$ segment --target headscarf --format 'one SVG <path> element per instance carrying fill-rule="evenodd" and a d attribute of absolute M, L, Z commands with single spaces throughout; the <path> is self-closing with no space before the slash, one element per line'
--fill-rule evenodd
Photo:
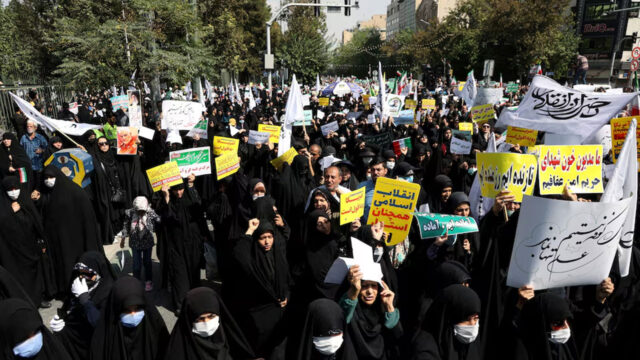
<path fill-rule="evenodd" d="M 316 227 L 318 219 L 322 217 L 330 221 L 328 216 L 323 210 L 317 209 L 309 214 L 307 220 L 306 254 L 307 268 L 308 272 L 311 277 L 308 281 L 313 281 L 316 289 L 324 296 L 328 298 L 334 298 L 338 289 L 338 285 L 329 284 L 325 284 L 324 279 L 334 260 L 339 256 L 338 251 L 339 244 L 341 237 L 332 226 L 331 231 L 328 235 L 319 232 Z"/>
<path fill-rule="evenodd" d="M 345 349 L 348 345 L 347 341 L 344 341 L 342 346 L 335 355 L 335 357 L 322 355 L 315 348 L 313 342 L 313 337 L 321 337 L 335 335 L 339 332 L 343 332 L 343 339 L 346 340 L 344 315 L 342 310 L 338 304 L 332 300 L 326 299 L 317 299 L 309 304 L 302 332 L 301 342 L 298 348 L 296 359 L 303 360 L 331 360 L 335 359 L 337 360 L 356 359 L 353 357 L 348 357 Z"/>
<path fill-rule="evenodd" d="M 463 192 L 453 192 L 450 196 L 447 203 L 447 213 L 452 214 L 458 206 L 465 203 L 469 205 L 471 203 L 470 202 L 467 195 Z"/>
<path fill-rule="evenodd" d="M 448 176 L 440 174 L 435 177 L 431 186 L 429 194 L 429 208 L 432 213 L 441 213 L 445 210 L 447 203 L 442 203 L 441 196 L 442 190 L 448 187 L 453 187 L 453 184 L 451 180 Z"/>

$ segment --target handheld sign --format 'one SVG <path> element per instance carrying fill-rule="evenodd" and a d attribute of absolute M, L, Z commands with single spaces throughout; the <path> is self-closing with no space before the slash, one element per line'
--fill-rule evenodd
<path fill-rule="evenodd" d="M 414 213 L 419 226 L 421 238 L 424 239 L 442 236 L 446 233 L 449 235 L 454 235 L 466 233 L 477 232 L 478 228 L 476 221 L 473 217 L 468 217 L 452 215 L 425 213 Z"/>
<path fill-rule="evenodd" d="M 216 171 L 217 179 L 220 180 L 237 172 L 240 167 L 240 159 L 236 153 L 227 153 L 221 156 L 220 156 L 215 159 Z"/>
<path fill-rule="evenodd" d="M 170 160 L 177 163 L 183 178 L 187 178 L 191 173 L 197 176 L 202 175 L 211 174 L 210 149 L 209 147 L 200 147 L 196 148 L 170 152 L 169 156 Z"/>
<path fill-rule="evenodd" d="M 294 149 L 296 148 L 291 147 L 291 148 L 279 157 L 270 161 L 271 164 L 278 170 L 280 170 L 285 162 L 289 164 L 291 164 L 293 160 L 293 158 L 299 153 Z"/>
<path fill-rule="evenodd" d="M 239 144 L 239 140 L 237 139 L 224 137 L 214 136 L 213 145 L 214 155 L 221 155 L 224 153 L 229 152 L 237 154 Z"/>
<path fill-rule="evenodd" d="M 270 138 L 271 134 L 267 132 L 262 132 L 251 130 L 249 130 L 249 136 L 248 143 L 253 145 L 258 144 L 264 144 L 268 143 Z"/>
<path fill-rule="evenodd" d="M 321 129 L 323 136 L 327 136 L 330 132 L 337 132 L 339 128 L 337 121 L 333 121 L 329 123 L 321 126 Z"/>
<path fill-rule="evenodd" d="M 537 130 L 528 129 L 508 126 L 506 142 L 510 144 L 518 144 L 522 146 L 534 146 L 537 140 L 538 132 Z"/>
<path fill-rule="evenodd" d="M 373 224 L 379 222 L 384 222 L 384 231 L 390 233 L 386 240 L 386 245 L 391 246 L 404 241 L 409 232 L 421 185 L 405 181 L 386 178 L 377 178 L 367 224 Z"/>
<path fill-rule="evenodd" d="M 170 186 L 178 185 L 183 183 L 179 168 L 176 162 L 169 162 L 150 169 L 146 170 L 147 176 L 154 192 L 161 190 L 161 189 L 164 184 L 168 184 Z"/>
<path fill-rule="evenodd" d="M 558 194 L 562 194 L 566 185 L 570 186 L 570 190 L 575 193 L 599 193 L 603 192 L 602 174 L 602 164 L 603 160 L 602 145 L 567 145 L 563 146 L 539 146 L 540 150 L 540 154 L 538 158 L 539 166 L 539 186 L 541 195 Z"/>
<path fill-rule="evenodd" d="M 514 196 L 516 202 L 521 202 L 523 195 L 531 195 L 534 190 L 537 172 L 537 161 L 535 155 L 528 155 L 505 153 L 477 153 L 476 156 L 478 170 L 477 174 L 481 189 L 482 197 L 495 198 L 498 193 L 504 190 L 508 190 Z"/>
<path fill-rule="evenodd" d="M 269 141 L 270 141 L 275 144 L 275 143 L 279 143 L 279 142 L 281 127 L 276 125 L 260 124 L 258 126 L 258 131 L 261 132 L 266 132 L 270 134 L 270 138 Z"/>
<path fill-rule="evenodd" d="M 162 120 L 161 125 L 163 130 L 164 129 L 191 130 L 200 120 L 203 111 L 202 106 L 199 102 L 185 101 L 164 100 L 162 103 Z"/>
<path fill-rule="evenodd" d="M 452 154 L 456 154 L 465 155 L 470 154 L 471 148 L 472 148 L 472 144 L 471 142 L 459 139 L 457 137 L 453 137 L 451 138 L 450 149 Z"/>
<path fill-rule="evenodd" d="M 470 111 L 470 115 L 472 116 L 473 122 L 481 124 L 486 122 L 494 118 L 495 111 L 492 104 L 481 105 L 472 107 Z"/>
<path fill-rule="evenodd" d="M 344 193 L 340 195 L 340 225 L 350 223 L 363 216 L 364 215 L 365 197 L 365 192 L 366 188 L 363 187 L 348 193 Z"/>

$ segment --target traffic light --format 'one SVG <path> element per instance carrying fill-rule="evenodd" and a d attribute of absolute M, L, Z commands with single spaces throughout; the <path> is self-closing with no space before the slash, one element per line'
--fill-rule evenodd
<path fill-rule="evenodd" d="M 345 16 L 350 16 L 351 14 L 351 8 L 349 7 L 345 7 Z M 344 0 L 344 4 L 348 6 L 352 5 L 351 4 L 351 0 Z"/>

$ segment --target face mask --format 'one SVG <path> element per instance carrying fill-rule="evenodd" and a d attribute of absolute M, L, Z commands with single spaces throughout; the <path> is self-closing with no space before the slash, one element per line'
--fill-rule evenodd
<path fill-rule="evenodd" d="M 549 340 L 553 343 L 558 344 L 562 344 L 566 343 L 569 339 L 571 335 L 570 328 L 569 327 L 555 331 L 551 331 L 549 335 Z"/>
<path fill-rule="evenodd" d="M 393 169 L 395 166 L 395 162 L 388 161 L 387 160 L 386 165 L 389 170 L 393 170 Z"/>
<path fill-rule="evenodd" d="M 7 194 L 11 200 L 17 200 L 19 196 L 20 192 L 20 190 L 18 189 L 14 190 L 7 191 Z"/>
<path fill-rule="evenodd" d="M 131 328 L 137 327 L 143 319 L 145 314 L 143 309 L 139 311 L 132 314 L 121 314 L 120 316 L 120 320 L 123 326 Z"/>
<path fill-rule="evenodd" d="M 339 137 L 340 142 L 344 143 L 345 141 L 346 143 L 346 137 L 342 136 Z"/>
<path fill-rule="evenodd" d="M 474 325 L 454 325 L 454 335 L 461 343 L 468 344 L 472 342 L 477 338 L 479 330 L 479 321 Z"/>
<path fill-rule="evenodd" d="M 367 180 L 372 180 L 372 178 L 370 174 L 367 174 L 366 177 Z"/>
<path fill-rule="evenodd" d="M 313 337 L 313 342 L 314 346 L 319 353 L 323 355 L 330 355 L 334 354 L 338 351 L 341 346 L 343 342 L 343 338 L 342 333 L 341 335 L 331 336 L 317 337 Z"/>
<path fill-rule="evenodd" d="M 382 257 L 384 252 L 382 247 L 377 247 L 373 250 L 374 260 L 376 263 L 379 262 Z"/>
<path fill-rule="evenodd" d="M 34 336 L 30 338 L 15 346 L 13 350 L 14 355 L 24 358 L 30 358 L 36 356 L 40 351 L 43 345 L 43 339 L 42 334 L 39 330 Z"/>
<path fill-rule="evenodd" d="M 254 201 L 262 197 L 264 197 L 264 195 L 260 195 L 254 194 L 252 196 L 253 201 Z"/>
<path fill-rule="evenodd" d="M 508 217 L 511 217 L 515 211 L 516 210 L 507 210 L 507 213 Z"/>
<path fill-rule="evenodd" d="M 371 162 L 373 158 L 371 157 L 363 157 L 362 159 L 364 164 L 367 165 Z"/>
<path fill-rule="evenodd" d="M 196 334 L 201 337 L 206 338 L 212 336 L 216 332 L 218 328 L 220 323 L 219 316 L 217 316 L 210 320 L 203 322 L 197 322 L 193 324 L 192 332 Z"/>
<path fill-rule="evenodd" d="M 56 179 L 57 178 L 47 178 L 49 179 L 45 179 L 44 181 L 45 187 L 46 185 L 49 189 L 50 188 L 54 187 Z"/>
<path fill-rule="evenodd" d="M 408 182 L 412 183 L 413 181 L 413 175 L 405 177 L 402 177 L 400 178 Z"/>
<path fill-rule="evenodd" d="M 474 175 L 476 173 L 477 169 L 478 168 L 469 168 L 468 170 L 468 174 L 470 175 Z"/>

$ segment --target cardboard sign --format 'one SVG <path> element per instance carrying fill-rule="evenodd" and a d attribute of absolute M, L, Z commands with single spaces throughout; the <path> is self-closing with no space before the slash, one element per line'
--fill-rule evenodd
<path fill-rule="evenodd" d="M 361 188 L 347 193 L 340 194 L 340 225 L 350 223 L 360 218 L 364 215 L 365 199 L 365 193 L 366 187 Z"/>
<path fill-rule="evenodd" d="M 140 91 L 136 90 L 127 90 L 128 104 L 128 109 L 129 125 L 138 128 L 142 126 L 142 108 L 140 105 Z"/>
<path fill-rule="evenodd" d="M 167 162 L 167 163 L 160 165 L 150 169 L 146 170 L 147 176 L 154 192 L 161 190 L 162 186 L 165 184 L 172 186 L 182 184 L 183 182 L 179 168 L 176 162 Z"/>
<path fill-rule="evenodd" d="M 614 163 L 616 162 L 622 149 L 626 136 L 628 130 L 632 119 L 635 118 L 640 122 L 640 117 L 625 117 L 621 118 L 617 118 L 611 119 L 611 148 L 613 152 Z M 640 126 L 636 128 L 636 137 L 638 140 L 637 153 L 637 157 L 640 163 Z M 639 169 L 640 172 L 640 165 Z"/>
<path fill-rule="evenodd" d="M 407 109 L 415 109 L 417 106 L 417 101 L 412 99 L 406 99 L 404 104 L 404 108 Z"/>
<path fill-rule="evenodd" d="M 164 100 L 162 103 L 162 129 L 191 130 L 199 122 L 202 115 L 203 107 L 199 102 L 185 101 Z"/>
<path fill-rule="evenodd" d="M 115 112 L 121 108 L 125 111 L 128 109 L 129 99 L 127 95 L 119 95 L 121 96 L 116 96 L 112 97 L 109 99 L 112 105 L 112 111 Z"/>
<path fill-rule="evenodd" d="M 436 110 L 436 100 L 434 99 L 422 99 L 421 103 L 421 107 L 424 109 Z"/>
<path fill-rule="evenodd" d="M 138 133 L 139 137 L 145 138 L 145 139 L 149 140 L 153 140 L 154 134 L 155 134 L 155 130 L 143 126 L 139 128 L 139 132 Z"/>
<path fill-rule="evenodd" d="M 494 198 L 497 194 L 503 190 L 509 190 L 515 197 L 515 202 L 521 202 L 523 195 L 531 195 L 534 190 L 537 173 L 537 161 L 535 156 L 531 155 L 504 153 L 476 153 L 477 169 L 477 174 L 481 189 L 481 193 L 483 197 Z"/>
<path fill-rule="evenodd" d="M 313 118 L 312 110 L 303 110 L 304 117 L 304 121 L 309 121 L 309 126 L 310 124 L 310 122 Z M 295 127 L 295 124 L 294 125 Z"/>
<path fill-rule="evenodd" d="M 191 173 L 197 176 L 211 174 L 210 147 L 201 147 L 199 148 L 195 148 L 171 152 L 170 152 L 169 157 L 170 161 L 176 162 L 180 170 L 182 178 L 187 178 Z"/>
<path fill-rule="evenodd" d="M 405 181 L 386 178 L 377 178 L 367 224 L 373 224 L 379 222 L 384 222 L 384 231 L 389 233 L 386 242 L 387 247 L 403 242 L 409 232 L 421 185 Z"/>
<path fill-rule="evenodd" d="M 420 231 L 420 235 L 422 239 L 432 238 L 442 236 L 446 234 L 450 235 L 454 235 L 466 233 L 477 232 L 478 228 L 476 221 L 473 217 L 469 217 L 430 213 L 414 213 L 419 226 Z"/>
<path fill-rule="evenodd" d="M 239 140 L 237 139 L 224 137 L 214 136 L 213 145 L 214 155 L 221 155 L 228 152 L 232 153 L 237 154 L 239 144 Z"/>
<path fill-rule="evenodd" d="M 466 155 L 471 153 L 472 143 L 468 141 L 462 140 L 455 137 L 451 137 L 450 149 L 452 154 Z"/>
<path fill-rule="evenodd" d="M 495 110 L 494 112 L 493 104 L 487 104 L 483 105 L 473 106 L 470 111 L 470 115 L 471 115 L 474 123 L 482 124 L 494 118 Z"/>
<path fill-rule="evenodd" d="M 267 132 L 262 132 L 251 130 L 249 130 L 249 136 L 248 143 L 253 145 L 258 144 L 264 144 L 268 143 L 270 138 L 271 134 Z"/>
<path fill-rule="evenodd" d="M 474 126 L 473 123 L 464 122 L 460 122 L 458 125 L 458 129 L 461 131 L 466 131 L 473 135 L 473 130 Z"/>
<path fill-rule="evenodd" d="M 277 158 L 270 161 L 271 164 L 278 170 L 280 170 L 285 162 L 289 164 L 289 166 L 292 162 L 294 158 L 298 153 L 293 146 L 283 154 Z"/>
<path fill-rule="evenodd" d="M 138 129 L 134 127 L 117 127 L 117 155 L 136 155 L 137 153 Z"/>
<path fill-rule="evenodd" d="M 362 140 L 369 144 L 374 144 L 378 146 L 383 149 L 389 148 L 392 144 L 393 138 L 389 131 L 387 131 L 374 135 L 363 135 Z"/>
<path fill-rule="evenodd" d="M 75 183 L 83 188 L 91 184 L 91 180 L 90 173 L 94 170 L 93 159 L 89 153 L 78 148 L 72 148 L 70 149 L 63 149 L 54 153 L 45 161 L 44 166 L 51 164 L 60 169 L 62 173 Z"/>
<path fill-rule="evenodd" d="M 415 110 L 411 109 L 407 110 L 403 110 L 399 112 L 398 116 L 394 118 L 394 123 L 397 125 L 403 125 L 407 124 L 412 125 L 414 124 L 415 112 Z"/>
<path fill-rule="evenodd" d="M 240 159 L 236 153 L 231 153 L 231 152 L 215 158 L 215 162 L 217 179 L 220 180 L 237 172 L 240 167 Z"/>
<path fill-rule="evenodd" d="M 329 98 L 323 97 L 319 98 L 318 99 L 319 106 L 329 106 Z"/>
<path fill-rule="evenodd" d="M 517 83 L 508 83 L 505 91 L 507 93 L 517 93 L 519 90 L 519 84 Z"/>
<path fill-rule="evenodd" d="M 538 132 L 537 130 L 528 129 L 509 126 L 508 125 L 506 142 L 510 144 L 517 144 L 521 146 L 534 146 L 537 140 Z"/>
<path fill-rule="evenodd" d="M 333 132 L 337 132 L 339 128 L 338 122 L 337 121 L 333 121 L 331 122 L 321 126 L 321 129 L 323 136 L 327 136 L 329 133 Z"/>
<path fill-rule="evenodd" d="M 268 140 L 275 144 L 279 142 L 281 127 L 276 125 L 260 124 L 258 124 L 258 131 L 261 132 L 266 132 L 270 134 L 270 139 Z"/>
<path fill-rule="evenodd" d="M 539 166 L 539 186 L 541 195 L 562 194 L 565 185 L 569 185 L 572 192 L 577 193 L 599 193 L 603 192 L 602 174 L 602 145 L 576 145 L 548 146 L 539 146 L 540 150 L 540 154 L 538 158 Z"/>

